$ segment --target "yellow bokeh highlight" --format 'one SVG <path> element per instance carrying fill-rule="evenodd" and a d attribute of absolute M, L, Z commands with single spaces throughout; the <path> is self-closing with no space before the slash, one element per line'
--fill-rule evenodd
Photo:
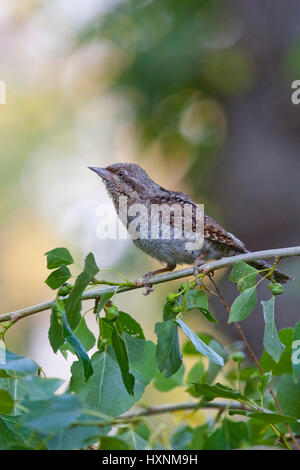
<path fill-rule="evenodd" d="M 195 428 L 202 425 L 206 423 L 206 417 L 203 411 L 201 410 L 177 410 L 179 411 L 174 411 L 172 414 L 173 420 L 175 425 L 179 425 L 185 422 L 192 428 Z"/>

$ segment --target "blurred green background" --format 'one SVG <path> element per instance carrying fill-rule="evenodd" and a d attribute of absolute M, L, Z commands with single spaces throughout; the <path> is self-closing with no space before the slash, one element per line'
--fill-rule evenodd
<path fill-rule="evenodd" d="M 88 251 L 93 251 L 101 268 L 115 268 L 133 280 L 159 264 L 136 250 L 129 240 L 99 240 L 96 231 L 100 220 L 96 210 L 100 203 L 110 202 L 101 183 L 86 166 L 105 166 L 114 162 L 138 162 L 161 186 L 190 193 L 222 225 L 244 241 L 250 250 L 277 248 L 299 244 L 300 148 L 300 108 L 291 103 L 291 82 L 300 78 L 300 2 L 292 0 L 287 5 L 281 0 L 226 0 L 134 0 L 130 1 L 110 0 L 1 0 L 0 32 L 1 80 L 6 81 L 7 105 L 0 105 L 0 239 L 1 243 L 0 280 L 1 313 L 51 299 L 53 295 L 43 281 L 47 276 L 44 252 L 57 246 L 67 246 L 81 263 Z M 46 339 L 50 312 L 42 312 L 18 323 L 8 334 L 8 347 L 14 351 L 27 354 L 38 361 L 49 375 L 68 377 L 68 366 L 62 357 L 55 357 Z M 140 291 L 121 295 L 118 300 L 119 306 L 141 321 L 148 338 L 154 338 L 153 326 L 160 319 L 165 294 L 176 285 L 158 286 L 147 300 Z M 280 265 L 295 277 L 277 303 L 277 326 L 293 326 L 299 318 L 299 262 L 291 260 Z M 243 323 L 249 339 L 258 352 L 262 343 L 263 327 L 262 311 L 259 304 L 254 314 Z M 211 297 L 212 309 L 220 322 L 214 333 L 225 344 L 235 337 L 235 331 L 227 325 L 221 306 Z M 237 295 L 224 273 L 218 272 L 217 277 L 229 302 Z M 211 331 L 205 321 L 191 315 L 190 320 L 196 330 Z M 157 394 L 156 402 L 170 401 L 170 395 Z M 266 286 L 259 285 L 264 299 L 269 295 Z"/>

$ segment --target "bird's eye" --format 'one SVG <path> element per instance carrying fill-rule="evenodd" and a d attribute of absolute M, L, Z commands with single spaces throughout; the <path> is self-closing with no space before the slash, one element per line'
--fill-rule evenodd
<path fill-rule="evenodd" d="M 124 175 L 124 173 L 121 169 L 121 171 L 119 171 L 119 175 L 120 177 Z"/>

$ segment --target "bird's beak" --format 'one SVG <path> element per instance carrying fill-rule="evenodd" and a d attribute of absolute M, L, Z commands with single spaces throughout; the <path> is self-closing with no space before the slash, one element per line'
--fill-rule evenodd
<path fill-rule="evenodd" d="M 88 167 L 89 169 L 93 171 L 97 174 L 103 179 L 106 180 L 109 176 L 109 171 L 104 168 L 92 167 Z"/>

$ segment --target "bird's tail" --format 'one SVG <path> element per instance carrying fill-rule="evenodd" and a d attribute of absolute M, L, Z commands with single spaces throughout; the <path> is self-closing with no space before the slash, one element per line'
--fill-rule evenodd
<path fill-rule="evenodd" d="M 288 275 L 277 270 L 274 270 L 273 274 L 272 276 L 275 281 L 282 284 L 286 283 L 293 278 Z M 267 268 L 271 268 L 271 266 L 269 264 L 262 260 L 258 260 L 258 261 L 249 262 L 250 265 L 259 270 L 262 270 Z"/>

